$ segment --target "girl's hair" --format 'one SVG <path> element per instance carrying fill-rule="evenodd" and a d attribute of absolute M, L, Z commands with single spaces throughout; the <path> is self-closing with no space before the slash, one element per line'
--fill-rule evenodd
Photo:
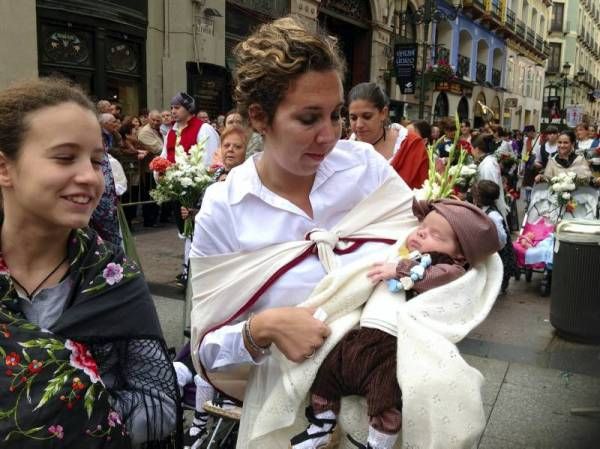
<path fill-rule="evenodd" d="M 222 132 L 220 136 L 221 144 L 228 136 L 232 134 L 237 134 L 241 137 L 244 148 L 246 148 L 248 140 L 248 133 L 245 129 L 240 126 L 236 125 L 230 125 L 225 128 Z"/>
<path fill-rule="evenodd" d="M 389 106 L 389 97 L 385 92 L 378 84 L 371 82 L 364 82 L 358 84 L 351 89 L 348 95 L 348 104 L 350 104 L 354 101 L 361 100 L 367 101 L 375 106 L 381 112 L 385 107 Z"/>
<path fill-rule="evenodd" d="M 262 25 L 249 37 L 235 47 L 234 52 L 237 61 L 234 76 L 234 97 L 237 102 L 238 110 L 243 117 L 247 117 L 249 105 L 259 104 L 265 113 L 268 123 L 271 124 L 277 108 L 283 99 L 291 84 L 300 76 L 311 71 L 324 72 L 332 70 L 337 71 L 342 79 L 345 72 L 345 62 L 335 40 L 321 33 L 310 32 L 297 20 L 291 17 L 286 17 Z"/>
<path fill-rule="evenodd" d="M 494 182 L 489 180 L 479 180 L 475 185 L 473 190 L 474 195 L 479 205 L 484 206 L 493 206 L 500 195 L 500 189 L 498 185 Z"/>
<path fill-rule="evenodd" d="M 585 130 L 588 131 L 589 131 L 590 127 L 588 123 L 586 122 L 581 122 L 576 125 L 576 129 L 580 128 Z"/>
<path fill-rule="evenodd" d="M 413 122 L 412 123 L 413 127 L 417 129 L 421 137 L 421 138 L 428 139 L 431 137 L 431 127 L 429 123 L 427 121 L 423 120 L 417 120 Z"/>
<path fill-rule="evenodd" d="M 559 139 L 560 137 L 560 136 L 564 135 L 568 137 L 571 144 L 574 145 L 576 141 L 576 137 L 574 132 L 572 131 L 564 131 L 559 134 Z"/>
<path fill-rule="evenodd" d="M 18 83 L 0 91 L 0 151 L 9 158 L 15 160 L 22 145 L 26 134 L 31 124 L 28 115 L 41 109 L 67 103 L 74 103 L 96 115 L 95 106 L 82 90 L 65 80 L 56 78 L 42 78 Z"/>
<path fill-rule="evenodd" d="M 473 139 L 472 146 L 475 148 L 477 148 L 486 154 L 491 154 L 496 150 L 496 146 L 494 140 L 494 136 L 491 134 L 482 134 Z"/>

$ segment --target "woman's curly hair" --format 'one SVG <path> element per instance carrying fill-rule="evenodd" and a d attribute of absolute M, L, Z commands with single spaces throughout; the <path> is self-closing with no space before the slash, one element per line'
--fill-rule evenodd
<path fill-rule="evenodd" d="M 234 95 L 240 114 L 244 117 L 248 117 L 248 107 L 253 104 L 259 104 L 263 109 L 267 117 L 268 123 L 272 122 L 276 109 L 284 97 L 290 85 L 297 77 L 310 71 L 324 71 L 335 70 L 343 77 L 345 70 L 345 62 L 335 39 L 322 33 L 313 33 L 304 28 L 298 20 L 291 17 L 285 17 L 263 25 L 244 41 L 238 44 L 234 50 L 237 63 L 234 75 L 235 86 Z"/>

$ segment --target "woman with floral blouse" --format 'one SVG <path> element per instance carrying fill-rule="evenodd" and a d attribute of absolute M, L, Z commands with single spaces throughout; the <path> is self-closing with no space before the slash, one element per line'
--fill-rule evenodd
<path fill-rule="evenodd" d="M 178 396 L 175 378 L 149 291 L 137 265 L 126 258 L 120 248 L 104 241 L 87 225 L 105 187 L 101 164 L 104 154 L 100 129 L 92 103 L 81 91 L 62 81 L 47 79 L 19 84 L 0 92 L 0 184 L 3 216 L 0 233 L 0 432 L 2 448 L 55 448 L 66 447 L 105 448 L 127 448 L 150 442 L 156 447 L 168 447 L 178 417 Z"/>

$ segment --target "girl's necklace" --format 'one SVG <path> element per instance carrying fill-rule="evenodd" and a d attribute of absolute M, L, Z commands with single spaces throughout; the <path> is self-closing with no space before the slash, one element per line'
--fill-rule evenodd
<path fill-rule="evenodd" d="M 66 255 L 60 262 L 37 286 L 31 293 L 15 278 L 12 275 L 11 278 L 15 284 L 21 288 L 26 294 L 28 299 L 31 300 L 35 294 L 50 277 L 58 271 L 58 270 L 68 258 Z"/>

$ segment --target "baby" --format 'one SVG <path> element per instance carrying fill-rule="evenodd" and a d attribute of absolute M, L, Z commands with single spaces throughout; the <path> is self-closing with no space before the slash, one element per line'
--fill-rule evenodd
<path fill-rule="evenodd" d="M 334 347 L 321 366 L 311 388 L 311 403 L 306 412 L 309 424 L 306 430 L 291 439 L 292 449 L 315 449 L 325 447 L 329 442 L 337 421 L 341 396 L 360 395 L 366 398 L 370 422 L 367 446 L 350 439 L 356 447 L 366 449 L 392 449 L 399 435 L 402 423 L 402 396 L 396 377 L 396 337 L 377 329 L 363 327 L 351 331 Z M 400 255 L 412 255 L 395 263 L 382 262 L 374 264 L 367 275 L 372 282 L 389 281 L 391 291 L 407 290 L 407 300 L 417 294 L 448 283 L 460 277 L 472 266 L 481 262 L 501 248 L 494 223 L 480 209 L 469 203 L 455 200 L 442 200 L 434 203 L 413 201 L 413 212 L 420 222 L 419 227 L 409 235 L 400 251 Z"/>

